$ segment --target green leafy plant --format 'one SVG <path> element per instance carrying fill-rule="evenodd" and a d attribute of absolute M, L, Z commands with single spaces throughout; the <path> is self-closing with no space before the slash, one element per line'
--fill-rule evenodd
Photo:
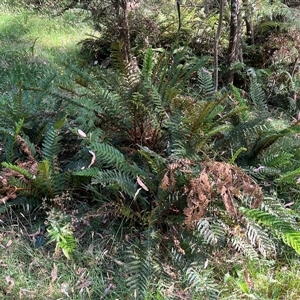
<path fill-rule="evenodd" d="M 64 115 L 60 111 L 60 103 L 49 104 L 49 112 L 42 114 L 39 110 L 45 105 L 45 101 L 49 100 L 51 92 L 50 84 L 54 77 L 50 77 L 37 89 L 30 88 L 30 91 L 34 90 L 35 98 L 30 94 L 28 89 L 23 86 L 19 86 L 19 91 L 10 104 L 4 104 L 0 105 L 0 109 L 3 114 L 0 131 L 3 137 L 3 153 L 1 156 L 2 163 L 1 175 L 2 179 L 1 186 L 1 211 L 12 205 L 31 205 L 41 204 L 44 197 L 52 198 L 60 194 L 70 186 L 71 173 L 67 171 L 62 171 L 59 156 L 62 149 L 60 141 L 61 137 L 60 133 L 65 123 Z M 51 113 L 51 109 L 57 109 L 57 111 Z"/>
<path fill-rule="evenodd" d="M 56 209 L 52 208 L 51 210 L 47 212 L 47 229 L 49 237 L 49 243 L 55 242 L 56 246 L 55 249 L 55 253 L 57 256 L 60 249 L 68 260 L 70 259 L 72 254 L 76 248 L 76 241 L 74 237 L 73 232 L 71 228 L 69 216 L 62 212 Z M 59 196 L 52 200 L 56 203 L 60 201 L 59 197 L 60 198 L 64 198 L 64 194 L 61 196 Z"/>

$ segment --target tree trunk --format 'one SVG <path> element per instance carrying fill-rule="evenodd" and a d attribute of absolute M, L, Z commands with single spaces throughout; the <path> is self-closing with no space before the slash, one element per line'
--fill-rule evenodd
<path fill-rule="evenodd" d="M 216 32 L 214 44 L 214 91 L 217 92 L 218 88 L 219 75 L 218 58 L 219 52 L 218 50 L 220 37 L 222 25 L 224 8 L 224 0 L 220 0 L 220 8 L 218 24 L 217 32 Z"/>
<path fill-rule="evenodd" d="M 232 64 L 238 61 L 242 61 L 242 55 L 241 32 L 241 0 L 231 0 L 231 9 L 230 32 L 229 42 L 228 57 L 228 62 L 229 70 L 227 74 L 227 82 L 228 84 L 232 84 L 234 80 L 234 70 L 232 70 Z"/>
<path fill-rule="evenodd" d="M 246 34 L 247 38 L 246 42 L 250 45 L 254 44 L 254 32 L 253 17 L 253 13 L 254 9 L 252 1 L 246 0 L 241 0 L 243 1 L 244 17 L 246 28 Z"/>
<path fill-rule="evenodd" d="M 114 0 L 113 3 L 115 9 L 116 15 L 116 22 L 118 26 L 119 38 L 119 39 L 122 44 L 122 56 L 125 63 L 127 63 L 131 62 L 131 52 L 130 35 L 128 17 L 128 0 Z"/>

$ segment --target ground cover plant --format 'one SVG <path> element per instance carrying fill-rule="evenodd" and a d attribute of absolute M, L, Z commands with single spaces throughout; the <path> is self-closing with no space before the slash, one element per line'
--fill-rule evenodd
<path fill-rule="evenodd" d="M 281 2 L 261 2 L 238 13 L 239 1 L 219 7 L 207 1 L 177 3 L 177 8 L 162 0 L 159 12 L 156 1 L 129 2 L 125 1 L 47 1 L 43 2 L 29 0 L 24 2 L 6 1 L 0 6 L 0 51 L 2 75 L 0 82 L 0 162 L 0 254 L 0 297 L 7 299 L 257 299 L 298 299 L 299 289 L 298 275 L 300 246 L 299 209 L 299 150 L 298 75 L 297 23 L 293 9 Z M 287 51 L 283 38 L 293 45 L 293 51 Z M 271 41 L 277 42 L 276 49 L 270 49 Z M 143 25 L 139 28 L 132 26 L 137 22 Z"/>

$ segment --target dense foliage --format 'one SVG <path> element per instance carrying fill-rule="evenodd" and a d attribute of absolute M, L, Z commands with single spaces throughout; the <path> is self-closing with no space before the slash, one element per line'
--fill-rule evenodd
<path fill-rule="evenodd" d="M 70 260 L 75 260 L 87 232 L 96 232 L 103 237 L 103 255 L 109 262 L 103 268 L 103 272 L 122 273 L 127 289 L 121 294 L 124 299 L 176 299 L 176 291 L 185 299 L 220 299 L 223 292 L 217 287 L 220 279 L 238 285 L 242 294 L 257 298 L 247 271 L 241 272 L 242 264 L 256 266 L 267 261 L 297 258 L 300 253 L 299 198 L 300 167 L 299 112 L 298 96 L 300 83 L 298 62 L 299 56 L 298 10 L 278 1 L 248 1 L 244 8 L 238 0 L 221 7 L 209 1 L 186 1 L 175 6 L 165 1 L 150 1 L 131 2 L 127 1 L 30 1 L 23 2 L 28 11 L 58 18 L 71 13 L 86 17 L 96 31 L 95 36 L 80 41 L 81 50 L 76 60 L 65 62 L 67 78 L 59 75 L 60 69 L 50 70 L 36 82 L 26 82 L 26 75 L 0 98 L 1 181 L 0 186 L 0 213 L 4 216 L 11 212 L 31 215 L 38 211 L 36 218 L 46 222 L 34 244 L 35 248 L 42 249 L 54 243 L 56 256 L 61 252 Z M 167 298 L 150 298 L 154 282 L 164 281 L 159 294 Z M 27 58 L 35 59 L 35 39 Z M 92 300 L 106 295 L 100 294 L 88 295 Z M 22 7 L 12 1 L 10 5 L 16 9 Z"/>

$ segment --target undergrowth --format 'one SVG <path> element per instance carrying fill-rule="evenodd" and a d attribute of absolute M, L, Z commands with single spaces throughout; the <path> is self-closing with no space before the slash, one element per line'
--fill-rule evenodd
<path fill-rule="evenodd" d="M 261 80 L 249 71 L 249 88 L 245 92 L 231 85 L 214 91 L 211 61 L 209 57 L 196 57 L 188 47 L 176 47 L 167 50 L 149 47 L 138 60 L 125 61 L 122 56 L 122 42 L 111 43 L 110 67 L 90 66 L 84 61 L 77 61 L 77 49 L 68 47 L 83 36 L 73 34 L 83 29 L 75 22 L 79 12 L 69 12 L 54 19 L 19 8 L 13 11 L 2 10 L 6 22 L 0 21 L 0 36 L 4 43 L 0 50 L 4 72 L 1 79 L 0 120 L 1 169 L 0 202 L 1 221 L 0 242 L 0 297 L 7 299 L 23 298 L 42 299 L 48 298 L 99 299 L 297 299 L 299 290 L 298 271 L 300 247 L 299 208 L 299 122 L 283 122 L 271 109 Z"/>

